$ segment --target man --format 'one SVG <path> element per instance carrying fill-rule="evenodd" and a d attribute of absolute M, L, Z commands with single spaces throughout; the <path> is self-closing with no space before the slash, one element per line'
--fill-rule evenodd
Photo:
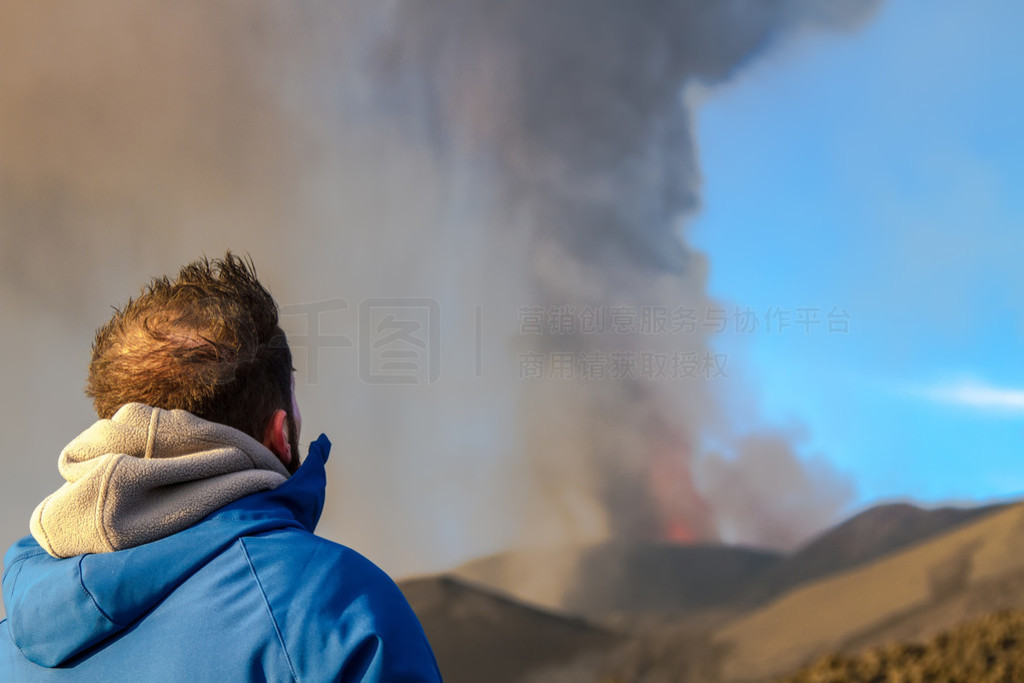
<path fill-rule="evenodd" d="M 298 442 L 301 418 L 295 401 L 291 357 L 274 300 L 257 279 L 252 264 L 229 253 L 221 260 L 200 260 L 184 266 L 176 279 L 157 278 L 97 332 L 86 386 L 100 420 L 70 443 L 60 455 L 59 470 L 67 483 L 37 506 L 29 523 L 32 535 L 16 543 L 4 557 L 3 595 L 8 618 L 0 623 L 0 681 L 331 681 L 402 682 L 441 681 L 433 655 L 418 622 L 401 593 L 382 571 L 352 550 L 313 535 L 324 501 L 326 459 L 331 443 L 321 434 L 299 467 Z"/>

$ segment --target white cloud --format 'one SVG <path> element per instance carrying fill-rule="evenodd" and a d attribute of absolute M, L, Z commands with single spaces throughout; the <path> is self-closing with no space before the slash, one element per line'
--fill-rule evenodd
<path fill-rule="evenodd" d="M 955 383 L 940 384 L 913 392 L 936 401 L 956 404 L 994 411 L 1018 413 L 1024 414 L 1024 388 L 1013 388 L 997 387 L 973 380 L 968 380 Z"/>

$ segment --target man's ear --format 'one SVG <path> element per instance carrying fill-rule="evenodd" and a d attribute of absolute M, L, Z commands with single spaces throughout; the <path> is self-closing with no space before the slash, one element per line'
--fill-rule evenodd
<path fill-rule="evenodd" d="M 273 414 L 267 426 L 262 443 L 277 456 L 282 463 L 287 467 L 291 461 L 292 457 L 289 439 L 286 410 L 280 409 Z"/>

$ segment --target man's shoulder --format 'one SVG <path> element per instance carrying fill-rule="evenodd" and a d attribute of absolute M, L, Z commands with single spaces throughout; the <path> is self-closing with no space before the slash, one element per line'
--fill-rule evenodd
<path fill-rule="evenodd" d="M 318 590 L 330 592 L 341 590 L 345 592 L 367 588 L 391 588 L 394 584 L 383 570 L 356 550 L 300 529 L 286 528 L 244 537 L 240 539 L 247 558 L 261 582 L 269 581 L 279 588 L 295 588 L 316 586 Z"/>
<path fill-rule="evenodd" d="M 419 623 L 401 592 L 384 570 L 351 548 L 298 529 L 281 529 L 242 539 L 242 544 L 254 575 L 275 615 L 287 616 L 331 623 L 343 616 L 350 619 L 356 615 L 361 622 L 379 624 L 383 628 L 414 621 L 419 629 Z"/>
<path fill-rule="evenodd" d="M 402 593 L 384 571 L 353 549 L 298 529 L 283 529 L 240 539 L 241 543 L 276 627 L 297 670 L 309 673 L 330 667 L 332 658 L 351 666 L 356 662 L 388 671 L 405 672 L 409 680 L 439 680 L 434 659 L 419 622 Z M 390 655 L 382 659 L 385 646 Z"/>

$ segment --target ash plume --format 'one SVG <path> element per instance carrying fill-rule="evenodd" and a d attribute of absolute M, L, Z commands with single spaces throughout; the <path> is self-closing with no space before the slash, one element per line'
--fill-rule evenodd
<path fill-rule="evenodd" d="M 23 535 L 16 506 L 27 510 L 53 488 L 55 455 L 92 420 L 85 397 L 74 395 L 85 374 L 91 331 L 148 276 L 169 272 L 203 252 L 248 251 L 282 305 L 345 297 L 351 308 L 337 313 L 334 331 L 356 336 L 353 310 L 364 297 L 417 296 L 438 300 L 444 319 L 442 380 L 404 392 L 359 383 L 356 358 L 342 349 L 323 349 L 319 377 L 298 377 L 307 431 L 335 434 L 334 477 L 322 532 L 362 550 L 393 572 L 424 571 L 513 545 L 577 542 L 608 537 L 702 539 L 718 537 L 722 520 L 749 514 L 724 500 L 736 489 L 704 483 L 694 474 L 702 436 L 710 432 L 734 450 L 713 460 L 714 482 L 737 482 L 753 442 L 735 431 L 712 382 L 621 379 L 522 380 L 515 366 L 517 353 L 706 353 L 711 331 L 679 335 L 521 334 L 517 310 L 524 306 L 707 308 L 706 259 L 685 244 L 685 218 L 699 208 L 700 173 L 685 87 L 722 83 L 771 45 L 805 26 L 843 29 L 869 18 L 877 2 L 809 0 L 644 2 L 507 0 L 354 1 L 321 5 L 263 2 L 104 3 L 103 8 L 0 2 L 0 310 L 5 338 L 4 381 L 22 388 L 22 400 L 0 419 L 11 438 L 3 538 Z M 812 499 L 824 521 L 836 501 L 804 496 L 815 480 L 779 481 L 778 497 Z M 793 451 L 773 443 L 773 457 L 803 471 Z M 785 527 L 787 509 L 764 495 L 760 499 Z M 483 311 L 482 345 L 475 344 L 473 309 Z M 755 530 L 742 538 L 751 542 L 780 542 Z M 472 365 L 482 346 L 481 373 Z"/>
<path fill-rule="evenodd" d="M 584 0 L 490 3 L 446 0 L 398 6 L 395 34 L 381 56 L 382 70 L 398 82 L 432 84 L 418 104 L 427 107 L 431 138 L 439 149 L 468 148 L 491 161 L 505 202 L 530 214 L 527 283 L 537 302 L 548 308 L 618 306 L 635 311 L 657 307 L 704 311 L 715 304 L 706 293 L 704 260 L 684 243 L 685 218 L 699 208 L 700 176 L 685 87 L 721 83 L 775 42 L 802 26 L 851 27 L 871 14 L 875 2 L 710 2 L 698 0 L 640 4 Z M 571 521 L 585 535 L 596 525 L 613 538 L 697 540 L 718 537 L 720 523 L 735 527 L 737 505 L 753 520 L 766 515 L 780 528 L 738 535 L 743 542 L 787 546 L 815 531 L 804 528 L 810 507 L 827 519 L 850 494 L 835 497 L 816 495 L 817 477 L 805 474 L 788 440 L 768 436 L 727 434 L 736 458 L 712 456 L 713 486 L 702 494 L 691 477 L 699 436 L 726 424 L 712 387 L 700 382 L 666 385 L 625 376 L 597 382 L 535 384 L 523 390 L 529 445 L 538 482 L 557 482 L 562 497 L 578 482 L 577 498 L 597 497 L 599 517 Z M 579 333 L 542 336 L 531 347 L 542 352 L 643 352 L 664 357 L 673 352 L 701 358 L 709 354 L 709 335 L 699 328 L 681 339 L 639 335 L 600 338 Z M 717 484 L 725 478 L 740 483 L 749 462 L 767 462 L 792 476 L 776 477 L 774 490 L 738 504 L 729 500 L 756 486 L 728 489 Z"/>

